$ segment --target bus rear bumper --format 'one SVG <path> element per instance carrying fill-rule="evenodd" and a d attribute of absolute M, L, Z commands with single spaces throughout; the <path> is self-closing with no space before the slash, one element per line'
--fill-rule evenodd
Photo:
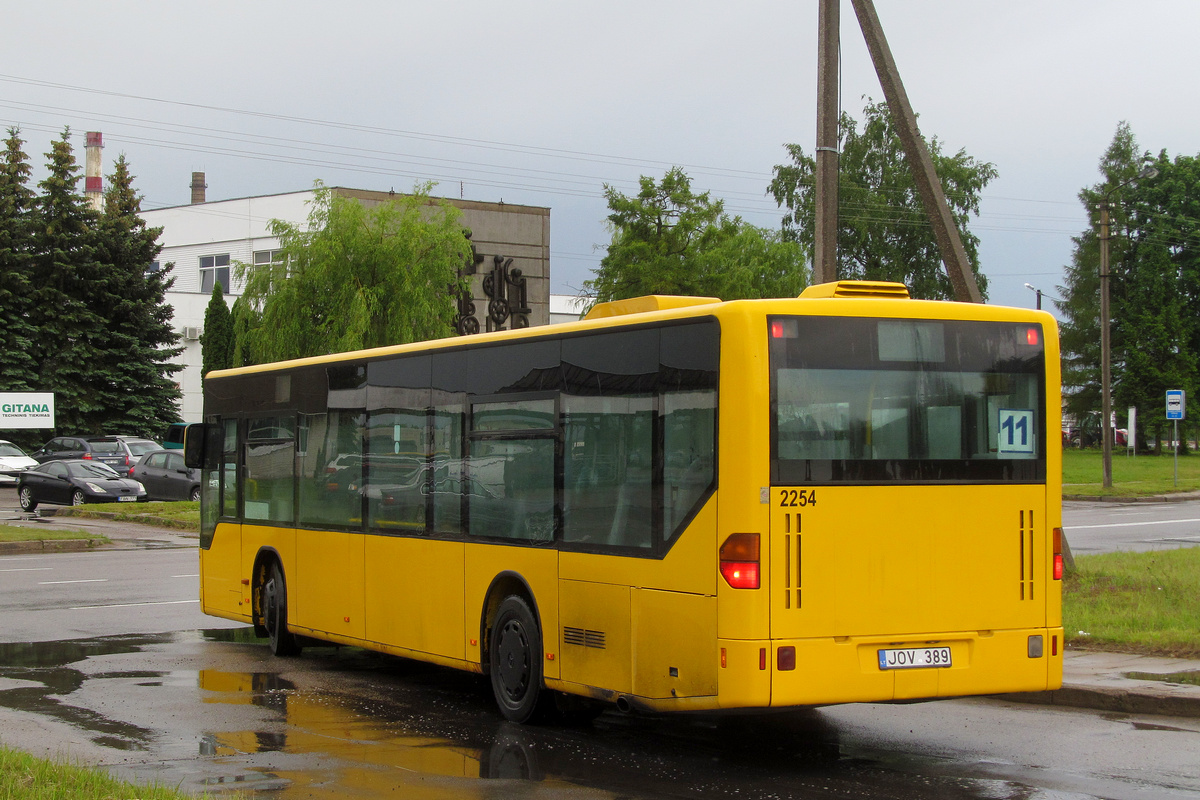
<path fill-rule="evenodd" d="M 718 696 L 721 707 L 780 707 L 928 699 L 958 696 L 1055 689 L 1061 687 L 1063 634 L 1062 627 L 929 634 L 906 636 L 843 637 L 781 640 L 719 640 Z M 951 665 L 898 668 L 881 668 L 879 651 L 920 650 L 949 647 Z M 1041 636 L 1039 656 L 1037 638 Z"/>

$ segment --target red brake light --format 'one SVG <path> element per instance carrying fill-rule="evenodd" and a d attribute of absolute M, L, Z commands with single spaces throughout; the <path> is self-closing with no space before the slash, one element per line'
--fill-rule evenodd
<path fill-rule="evenodd" d="M 81 459 L 91 460 L 93 457 L 91 453 L 83 453 L 81 457 Z"/>
<path fill-rule="evenodd" d="M 1062 540 L 1063 532 L 1061 528 L 1057 527 L 1053 529 L 1052 537 L 1053 539 L 1053 565 L 1052 567 L 1054 580 L 1062 580 L 1063 574 Z"/>
<path fill-rule="evenodd" d="M 1037 328 L 1028 328 L 1026 331 L 1026 344 L 1035 346 L 1039 344 L 1039 332 Z"/>
<path fill-rule="evenodd" d="M 759 558 L 759 535 L 754 533 L 737 533 L 729 536 L 721 546 L 719 553 L 721 574 L 731 587 L 739 589 L 757 589 L 760 585 Z"/>

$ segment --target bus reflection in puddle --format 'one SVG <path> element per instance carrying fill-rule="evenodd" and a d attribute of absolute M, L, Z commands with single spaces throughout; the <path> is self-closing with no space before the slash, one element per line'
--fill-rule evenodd
<path fill-rule="evenodd" d="M 203 702 L 253 706 L 273 713 L 259 715 L 253 729 L 205 734 L 200 744 L 200 756 L 243 765 L 245 774 L 208 780 L 207 785 L 254 790 L 271 790 L 274 797 L 342 797 L 397 792 L 413 798 L 472 797 L 488 791 L 478 778 L 540 780 L 544 778 L 531 743 L 520 729 L 505 725 L 487 748 L 464 747 L 442 738 L 423 736 L 405 730 L 400 723 L 382 722 L 348 707 L 340 697 L 304 690 L 276 674 L 200 670 L 199 681 Z M 246 757 L 267 754 L 248 765 Z"/>

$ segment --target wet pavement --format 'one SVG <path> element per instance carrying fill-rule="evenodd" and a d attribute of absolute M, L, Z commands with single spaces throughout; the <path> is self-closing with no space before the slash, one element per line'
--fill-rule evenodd
<path fill-rule="evenodd" d="M 499 719 L 484 680 L 465 673 L 346 648 L 311 648 L 299 659 L 275 659 L 260 642 L 241 629 L 0 645 L 0 741 L 36 754 L 100 765 L 128 780 L 176 785 L 188 791 L 240 789 L 275 798 L 647 798 L 975 798 L 1200 797 L 1200 724 L 1181 719 L 1092 714 L 983 699 L 893 706 L 855 705 L 744 717 L 623 715 L 609 711 L 588 727 L 516 726 Z"/>
<path fill-rule="evenodd" d="M 286 800 L 323 797 L 509 798 L 556 797 L 687 798 L 894 797 L 901 798 L 1200 797 L 1200 687 L 1127 677 L 1131 673 L 1162 675 L 1200 669 L 1200 663 L 1074 650 L 1066 653 L 1064 687 L 1059 692 L 903 706 L 858 705 L 741 717 L 637 717 L 608 712 L 584 729 L 514 726 L 498 718 L 487 684 L 477 676 L 346 648 L 310 648 L 301 659 L 276 659 L 243 628 L 95 637 L 64 641 L 0 643 L 0 743 L 37 754 L 100 765 L 129 780 L 177 785 L 190 791 L 240 789 Z M 78 527 L 104 533 L 115 541 L 104 550 L 181 550 L 197 546 L 195 534 L 101 520 L 55 517 L 22 520 L 21 525 Z"/>

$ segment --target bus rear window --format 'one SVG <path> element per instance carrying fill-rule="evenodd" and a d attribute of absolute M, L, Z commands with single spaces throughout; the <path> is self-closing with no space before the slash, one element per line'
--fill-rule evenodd
<path fill-rule="evenodd" d="M 772 482 L 778 484 L 885 483 L 1043 482 L 1045 478 L 1044 352 L 1040 326 L 1009 323 L 821 317 L 789 317 L 771 321 Z"/>

